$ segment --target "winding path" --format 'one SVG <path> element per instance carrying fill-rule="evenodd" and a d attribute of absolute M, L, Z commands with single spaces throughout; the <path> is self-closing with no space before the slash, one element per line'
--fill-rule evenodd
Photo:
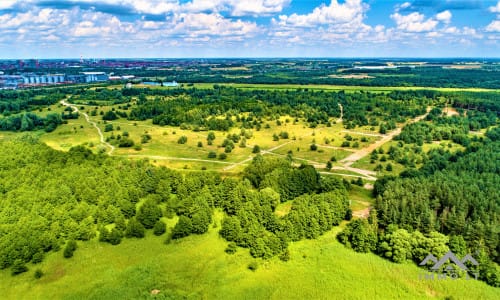
<path fill-rule="evenodd" d="M 69 107 L 73 109 L 73 112 L 75 112 L 83 114 L 87 122 L 93 126 L 97 131 L 100 138 L 100 142 L 110 149 L 108 152 L 108 155 L 112 155 L 112 154 L 115 149 L 115 147 L 109 143 L 105 141 L 104 135 L 103 134 L 100 128 L 98 127 L 96 122 L 90 120 L 90 118 L 88 114 L 84 112 L 80 112 L 76 105 L 66 102 L 66 100 L 61 100 L 60 103 L 65 106 Z"/>

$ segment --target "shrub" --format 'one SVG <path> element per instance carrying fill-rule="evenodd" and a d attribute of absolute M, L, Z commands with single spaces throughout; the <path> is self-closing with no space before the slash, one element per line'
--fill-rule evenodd
<path fill-rule="evenodd" d="M 177 143 L 180 144 L 184 144 L 186 143 L 188 139 L 187 136 L 182 136 L 178 139 Z"/>
<path fill-rule="evenodd" d="M 40 269 L 36 269 L 38 270 L 35 270 L 34 274 L 34 278 L 38 279 L 42 277 L 44 275 L 43 271 L 40 270 Z"/>
<path fill-rule="evenodd" d="M 252 271 L 256 271 L 258 268 L 258 263 L 256 261 L 252 261 L 248 266 L 248 269 Z"/>
<path fill-rule="evenodd" d="M 14 276 L 25 272 L 29 270 L 21 259 L 16 259 L 13 264 L 11 270 L 11 274 Z"/>
<path fill-rule="evenodd" d="M 106 124 L 104 130 L 104 132 L 108 132 L 113 131 L 113 125 L 111 124 Z"/>
<path fill-rule="evenodd" d="M 70 258 L 73 256 L 75 249 L 76 251 L 77 246 L 76 242 L 73 240 L 69 240 L 64 250 L 63 255 L 66 258 Z"/>
<path fill-rule="evenodd" d="M 153 228 L 153 233 L 158 236 L 159 236 L 165 233 L 166 231 L 166 224 L 162 221 L 160 220 L 156 222 Z"/>
<path fill-rule="evenodd" d="M 229 254 L 233 254 L 236 253 L 237 249 L 237 246 L 235 242 L 230 242 L 225 250 L 225 252 Z"/>
<path fill-rule="evenodd" d="M 211 150 L 208 154 L 208 158 L 216 158 L 217 156 L 216 152 L 212 151 Z"/>

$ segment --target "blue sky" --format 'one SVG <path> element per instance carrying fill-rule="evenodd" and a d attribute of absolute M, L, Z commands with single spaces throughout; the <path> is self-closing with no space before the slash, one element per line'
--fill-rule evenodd
<path fill-rule="evenodd" d="M 21 58 L 67 58 L 144 57 L 500 57 L 500 0 L 410 0 L 406 1 L 352 0 L 124 0 L 0 0 L 0 59 Z"/>

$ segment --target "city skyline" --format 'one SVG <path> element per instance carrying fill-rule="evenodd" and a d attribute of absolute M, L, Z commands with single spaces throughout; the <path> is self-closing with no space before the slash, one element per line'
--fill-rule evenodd
<path fill-rule="evenodd" d="M 255 0 L 251 1 L 221 0 L 163 1 L 155 0 L 87 1 L 6 0 L 0 2 L 0 59 L 57 58 L 138 58 L 275 57 L 500 57 L 500 1 L 460 1 L 438 0 L 396 1 L 352 0 L 339 1 Z"/>

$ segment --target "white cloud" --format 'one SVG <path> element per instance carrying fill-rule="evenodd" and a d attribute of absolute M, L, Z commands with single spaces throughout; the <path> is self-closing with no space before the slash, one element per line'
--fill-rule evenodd
<path fill-rule="evenodd" d="M 323 24 L 338 24 L 356 21 L 360 22 L 363 18 L 365 13 L 369 7 L 360 0 L 346 0 L 344 4 L 339 4 L 337 0 L 332 0 L 329 6 L 323 5 L 315 8 L 311 13 L 304 15 L 299 15 L 295 13 L 289 16 L 283 15 L 279 15 L 279 24 L 285 26 L 289 26 L 310 27 Z"/>
<path fill-rule="evenodd" d="M 489 7 L 490 12 L 496 13 L 500 13 L 500 1 L 497 1 L 499 2 L 495 5 L 497 6 L 493 6 Z"/>
<path fill-rule="evenodd" d="M 398 29 L 408 32 L 424 32 L 431 31 L 435 29 L 439 22 L 431 18 L 426 20 L 424 15 L 416 12 L 406 15 L 402 15 L 398 13 L 391 14 L 391 17 L 396 23 Z"/>
<path fill-rule="evenodd" d="M 491 32 L 500 32 L 500 20 L 494 20 L 486 27 L 486 31 Z"/>
<path fill-rule="evenodd" d="M 228 2 L 233 6 L 232 14 L 235 16 L 254 15 L 266 15 L 272 13 L 277 13 L 282 11 L 286 6 L 290 4 L 291 0 L 232 0 Z"/>
<path fill-rule="evenodd" d="M 175 16 L 174 21 L 175 25 L 173 30 L 177 33 L 188 35 L 192 37 L 205 35 L 210 36 L 214 36 L 218 35 L 222 36 L 239 35 L 252 35 L 258 31 L 258 26 L 253 22 L 245 22 L 240 20 L 234 21 L 225 18 L 219 14 L 214 13 L 210 14 L 202 13 L 189 13 L 187 14 L 180 14 Z"/>
<path fill-rule="evenodd" d="M 7 9 L 11 8 L 20 1 L 16 0 L 1 0 L 0 3 L 0 9 Z"/>
<path fill-rule="evenodd" d="M 448 10 L 446 10 L 442 12 L 437 14 L 436 17 L 437 20 L 448 24 L 449 23 L 451 22 L 452 15 L 450 11 Z"/>

